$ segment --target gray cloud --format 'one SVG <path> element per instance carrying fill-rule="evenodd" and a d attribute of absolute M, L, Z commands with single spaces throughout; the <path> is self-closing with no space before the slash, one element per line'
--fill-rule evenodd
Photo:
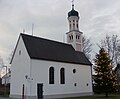
<path fill-rule="evenodd" d="M 35 35 L 55 40 L 62 41 L 64 36 L 63 36 L 68 30 L 67 12 L 71 10 L 71 0 L 0 0 L 0 13 L 1 11 L 0 18 L 0 54 L 4 59 L 5 60 L 13 49 L 14 49 L 19 33 L 23 31 L 23 27 L 25 29 L 27 33 L 31 34 L 31 26 L 33 22 L 34 24 L 34 35 Z M 94 41 L 99 42 L 101 38 L 103 38 L 106 33 L 112 34 L 113 33 L 119 33 L 120 31 L 120 27 L 119 29 L 120 23 L 120 15 L 119 13 L 120 9 L 119 4 L 120 6 L 120 0 L 115 0 L 117 1 L 111 0 L 75 0 L 75 8 L 80 14 L 80 30 L 89 38 Z"/>

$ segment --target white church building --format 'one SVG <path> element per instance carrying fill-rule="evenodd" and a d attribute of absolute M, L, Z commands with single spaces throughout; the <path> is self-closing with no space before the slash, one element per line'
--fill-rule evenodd
<path fill-rule="evenodd" d="M 72 5 L 72 9 L 68 14 L 69 28 L 69 32 L 66 33 L 67 37 L 67 43 L 64 43 L 50 40 L 30 35 L 24 34 L 20 34 L 18 41 L 15 48 L 13 57 L 11 63 L 12 67 L 11 68 L 11 80 L 10 97 L 14 99 L 21 99 L 22 96 L 24 96 L 24 99 L 48 99 L 70 97 L 74 97 L 87 95 L 91 95 L 93 94 L 92 87 L 92 66 L 91 62 L 90 62 L 82 51 L 82 32 L 79 31 L 79 14 L 78 12 L 74 10 L 74 5 Z"/>

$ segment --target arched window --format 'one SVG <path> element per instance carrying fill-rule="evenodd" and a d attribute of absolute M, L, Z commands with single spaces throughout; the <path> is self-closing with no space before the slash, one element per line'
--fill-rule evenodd
<path fill-rule="evenodd" d="M 76 36 L 76 40 L 78 38 L 77 34 Z"/>
<path fill-rule="evenodd" d="M 71 36 L 69 36 L 70 41 L 71 40 Z"/>
<path fill-rule="evenodd" d="M 49 70 L 49 84 L 54 84 L 54 67 L 50 67 Z"/>
<path fill-rule="evenodd" d="M 75 28 L 75 24 L 73 22 L 73 28 Z"/>
<path fill-rule="evenodd" d="M 65 70 L 66 69 L 62 68 L 60 70 L 60 84 L 65 84 Z"/>
<path fill-rule="evenodd" d="M 71 35 L 72 40 L 73 39 L 73 35 Z"/>
<path fill-rule="evenodd" d="M 76 35 L 76 39 L 79 39 L 81 37 L 78 35 Z"/>
<path fill-rule="evenodd" d="M 78 29 L 78 25 L 77 23 L 77 27 Z"/>
<path fill-rule="evenodd" d="M 70 25 L 70 30 L 71 28 L 71 23 Z"/>

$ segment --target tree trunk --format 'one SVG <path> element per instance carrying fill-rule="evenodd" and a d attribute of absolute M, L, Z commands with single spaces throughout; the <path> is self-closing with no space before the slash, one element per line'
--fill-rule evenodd
<path fill-rule="evenodd" d="M 105 97 L 108 97 L 108 92 L 106 92 L 105 95 Z"/>

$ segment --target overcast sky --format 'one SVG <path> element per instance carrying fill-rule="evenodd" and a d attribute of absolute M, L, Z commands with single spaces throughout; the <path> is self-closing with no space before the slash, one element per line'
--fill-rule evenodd
<path fill-rule="evenodd" d="M 54 40 L 60 41 L 64 41 L 64 36 L 67 31 L 68 33 L 68 24 L 67 15 L 68 13 L 71 9 L 71 0 L 0 0 L 0 55 L 6 62 L 6 60 L 10 54 L 14 49 L 19 35 L 23 30 L 24 28 L 26 33 L 31 34 L 32 32 L 32 23 L 34 23 L 34 35 Z M 91 39 L 94 44 L 98 43 L 101 39 L 105 37 L 106 34 L 110 35 L 115 34 L 119 35 L 120 37 L 120 0 L 75 0 L 75 10 L 77 10 L 80 14 L 80 19 L 79 24 L 80 29 L 86 37 Z M 94 46 L 95 52 L 96 50 L 96 46 Z"/>

